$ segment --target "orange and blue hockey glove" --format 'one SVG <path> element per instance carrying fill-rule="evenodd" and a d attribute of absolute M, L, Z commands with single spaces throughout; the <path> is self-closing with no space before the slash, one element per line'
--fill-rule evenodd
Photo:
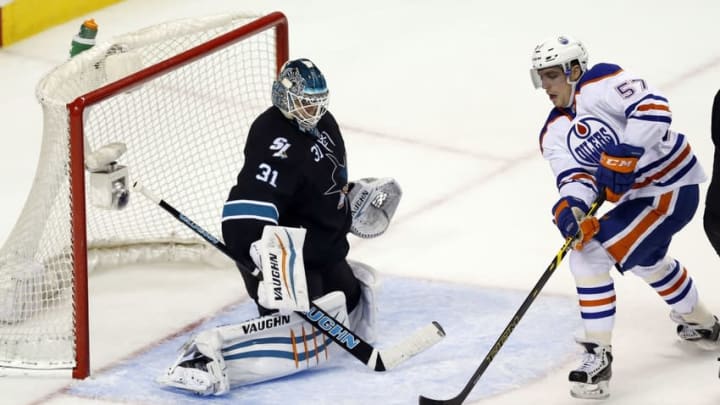
<path fill-rule="evenodd" d="M 594 236 L 599 232 L 600 227 L 598 219 L 593 216 L 585 216 L 589 209 L 586 203 L 580 199 L 573 197 L 562 197 L 557 202 L 552 209 L 554 217 L 554 222 L 564 238 L 573 237 L 572 249 L 582 250 L 583 246 Z"/>
<path fill-rule="evenodd" d="M 604 191 L 608 201 L 617 202 L 625 192 L 631 189 L 637 176 L 636 169 L 637 163 L 644 152 L 643 148 L 625 144 L 612 144 L 607 146 L 600 156 L 600 164 L 595 175 L 598 188 L 601 192 Z"/>

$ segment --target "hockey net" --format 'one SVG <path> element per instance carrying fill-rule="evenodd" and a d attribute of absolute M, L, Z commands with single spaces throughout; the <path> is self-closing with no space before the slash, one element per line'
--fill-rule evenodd
<path fill-rule="evenodd" d="M 137 179 L 181 205 L 184 212 L 210 232 L 219 236 L 222 206 L 242 164 L 244 138 L 253 119 L 270 105 L 270 87 L 279 67 L 288 58 L 287 21 L 282 13 L 277 12 L 264 16 L 224 15 L 170 22 L 130 33 L 93 47 L 49 72 L 38 85 L 36 93 L 43 108 L 44 130 L 39 161 L 31 191 L 19 219 L 0 251 L 0 367 L 27 369 L 72 369 L 76 379 L 89 375 L 89 350 L 87 273 L 94 267 L 158 261 L 213 261 L 213 250 L 190 230 L 146 200 L 132 194 L 125 209 L 95 208 L 86 190 L 90 175 L 86 169 L 84 158 L 105 145 L 120 142 L 128 149 L 117 161 L 128 168 L 130 181 Z"/>

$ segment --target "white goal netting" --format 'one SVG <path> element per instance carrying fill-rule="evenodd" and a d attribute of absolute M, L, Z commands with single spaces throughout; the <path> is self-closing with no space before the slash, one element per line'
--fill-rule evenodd
<path fill-rule="evenodd" d="M 130 182 L 138 179 L 214 235 L 220 236 L 220 212 L 241 165 L 245 135 L 253 119 L 270 105 L 270 89 L 278 67 L 287 52 L 286 34 L 278 36 L 276 29 L 282 13 L 265 16 L 260 24 L 255 16 L 227 15 L 177 21 L 146 28 L 99 44 L 52 70 L 39 82 L 36 95 L 43 108 L 44 130 L 41 151 L 32 189 L 18 221 L 0 251 L 0 367 L 35 368 L 74 368 L 86 349 L 76 347 L 76 337 L 88 326 L 75 314 L 86 309 L 86 291 L 77 291 L 76 279 L 86 273 L 84 251 L 89 267 L 155 261 L 211 260 L 215 250 L 157 206 L 131 193 L 128 205 L 121 211 L 95 207 L 84 192 L 90 183 L 88 170 L 74 170 L 70 157 L 84 143 L 84 156 L 106 145 L 121 142 L 128 149 L 116 162 L 128 168 Z M 86 249 L 78 227 L 83 225 L 87 235 Z M 86 208 L 77 202 L 80 195 Z"/>

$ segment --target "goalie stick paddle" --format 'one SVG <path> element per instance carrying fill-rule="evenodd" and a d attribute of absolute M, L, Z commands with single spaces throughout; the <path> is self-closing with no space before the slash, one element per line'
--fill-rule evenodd
<path fill-rule="evenodd" d="M 479 366 L 461 392 L 455 397 L 445 400 L 441 400 L 433 399 L 420 395 L 419 400 L 419 405 L 459 405 L 463 403 L 487 368 L 502 347 L 540 292 L 569 250 L 575 237 L 567 237 L 565 242 L 538 281 L 514 315 Z M 602 192 L 591 205 L 586 215 L 591 216 L 595 214 L 606 198 Z"/>
<path fill-rule="evenodd" d="M 369 344 L 348 328 L 328 313 L 311 302 L 309 312 L 296 312 L 305 320 L 316 327 L 343 349 L 375 371 L 384 371 L 389 370 L 413 356 L 427 349 L 437 343 L 445 336 L 445 332 L 439 323 L 435 321 L 416 332 L 395 346 L 381 351 Z M 143 185 L 136 181 L 133 185 L 133 190 L 138 191 L 146 198 L 158 205 L 223 253 L 237 264 L 238 262 L 224 243 L 208 232 L 165 201 L 153 195 Z M 262 281 L 262 274 L 259 270 L 251 271 L 243 266 L 237 266 L 242 271 L 247 272 Z"/>

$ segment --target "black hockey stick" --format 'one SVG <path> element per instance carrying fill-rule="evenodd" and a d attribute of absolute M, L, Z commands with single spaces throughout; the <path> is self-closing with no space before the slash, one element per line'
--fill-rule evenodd
<path fill-rule="evenodd" d="M 559 265 L 571 247 L 574 237 L 568 237 L 563 245 L 515 314 L 512 318 L 473 375 L 459 394 L 452 398 L 445 400 L 438 400 L 425 397 L 420 394 L 419 399 L 419 405 L 434 405 L 438 404 L 457 405 L 462 404 L 479 380 L 485 371 L 536 298 L 553 273 Z M 602 192 L 591 205 L 586 215 L 591 216 L 595 214 L 606 198 Z"/>
<path fill-rule="evenodd" d="M 362 339 L 356 334 L 328 313 L 312 302 L 308 312 L 296 312 L 305 320 L 316 327 L 343 349 L 375 371 L 384 371 L 389 370 L 413 356 L 427 349 L 441 340 L 446 334 L 438 322 L 434 321 L 429 325 L 419 330 L 394 347 L 380 351 Z M 137 181 L 133 185 L 133 189 L 161 207 L 231 259 L 236 263 L 238 262 L 224 243 L 187 217 L 165 201 L 153 195 Z M 258 271 L 251 271 L 244 266 L 237 266 L 241 271 L 245 271 L 262 281 L 262 273 Z"/>

